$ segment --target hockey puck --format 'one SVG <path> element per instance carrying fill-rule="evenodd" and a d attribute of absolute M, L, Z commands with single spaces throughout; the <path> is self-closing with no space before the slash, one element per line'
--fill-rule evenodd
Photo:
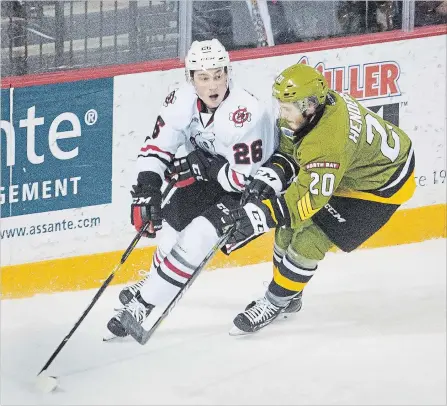
<path fill-rule="evenodd" d="M 36 379 L 36 386 L 39 391 L 45 393 L 49 393 L 53 391 L 57 388 L 58 384 L 58 380 L 57 377 L 53 376 L 49 376 L 47 372 L 45 371 L 44 371 L 38 375 Z"/>

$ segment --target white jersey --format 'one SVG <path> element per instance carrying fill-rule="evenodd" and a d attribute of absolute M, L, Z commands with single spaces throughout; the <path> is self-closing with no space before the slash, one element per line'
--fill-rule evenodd
<path fill-rule="evenodd" d="M 213 114 L 207 113 L 202 101 L 198 97 L 192 84 L 187 83 L 167 96 L 157 120 L 152 134 L 147 136 L 138 156 L 138 170 L 157 172 L 164 180 L 164 172 L 168 165 L 174 158 L 180 147 L 184 147 L 187 153 L 192 152 L 196 148 L 200 148 L 214 156 L 219 155 L 225 158 L 228 162 L 219 172 L 217 179 L 225 191 L 234 192 L 241 192 L 259 167 L 273 154 L 278 142 L 278 138 L 273 111 L 270 106 L 261 102 L 255 97 L 243 89 L 231 84 L 225 98 Z"/>

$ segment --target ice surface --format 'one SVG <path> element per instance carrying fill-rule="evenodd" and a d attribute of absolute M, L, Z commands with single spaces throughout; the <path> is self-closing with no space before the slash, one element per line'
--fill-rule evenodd
<path fill-rule="evenodd" d="M 35 296 L 27 299 L 1 301 L 1 405 L 147 405 L 151 404 L 226 405 L 287 405 L 446 404 L 446 239 L 410 245 L 354 252 L 350 254 L 329 254 L 306 289 L 302 311 L 290 319 L 276 322 L 252 336 L 230 337 L 228 333 L 233 318 L 251 300 L 263 294 L 265 287 L 263 282 L 271 279 L 271 263 L 203 273 L 145 347 L 131 340 L 102 343 L 106 321 L 112 316 L 120 286 L 109 287 L 86 319 L 50 367 L 49 373 L 60 378 L 60 388 L 52 394 L 38 394 L 34 388 L 36 374 L 85 309 L 96 291 L 88 291 Z"/>

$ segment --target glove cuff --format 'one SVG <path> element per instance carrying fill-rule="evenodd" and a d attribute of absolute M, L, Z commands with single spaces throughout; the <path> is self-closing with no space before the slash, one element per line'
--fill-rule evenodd
<path fill-rule="evenodd" d="M 209 178 L 215 181 L 218 181 L 218 175 L 220 171 L 228 162 L 226 159 L 220 156 L 217 156 L 213 158 L 214 159 L 210 162 L 210 166 L 208 168 L 208 174 Z"/>
<path fill-rule="evenodd" d="M 281 196 L 276 198 L 264 200 L 261 202 L 266 206 L 267 206 L 270 212 L 271 217 L 276 224 L 276 227 L 291 227 L 291 220 L 290 213 L 288 209 L 287 204 L 283 196 Z"/>
<path fill-rule="evenodd" d="M 287 187 L 285 179 L 284 174 L 280 168 L 272 166 L 267 166 L 259 168 L 256 173 L 254 179 L 262 181 L 264 185 L 268 185 L 264 187 L 271 189 L 269 190 L 274 192 L 272 194 L 264 194 L 265 197 L 275 196 L 283 192 Z"/>
<path fill-rule="evenodd" d="M 283 190 L 285 190 L 292 182 L 299 172 L 299 168 L 293 158 L 281 153 L 277 152 L 272 155 L 272 156 L 264 166 L 273 169 L 283 183 L 284 187 Z"/>
<path fill-rule="evenodd" d="M 139 172 L 137 179 L 137 184 L 142 185 L 149 186 L 156 189 L 160 189 L 163 183 L 162 179 L 158 173 L 150 171 Z"/>

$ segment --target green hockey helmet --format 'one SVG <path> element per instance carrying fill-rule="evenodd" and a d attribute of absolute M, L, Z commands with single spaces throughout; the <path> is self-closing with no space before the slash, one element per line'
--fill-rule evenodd
<path fill-rule="evenodd" d="M 320 106 L 324 106 L 329 89 L 328 84 L 324 76 L 317 70 L 305 64 L 295 64 L 282 71 L 276 78 L 272 88 L 272 93 L 275 98 L 282 102 L 294 103 L 303 114 L 309 108 L 311 104 L 317 108 Z"/>

